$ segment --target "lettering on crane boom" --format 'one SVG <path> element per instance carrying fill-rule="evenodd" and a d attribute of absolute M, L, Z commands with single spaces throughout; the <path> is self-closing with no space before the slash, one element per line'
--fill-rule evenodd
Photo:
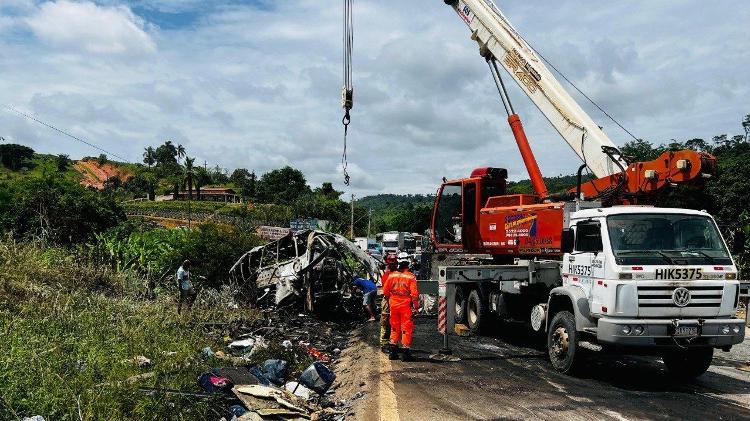
<path fill-rule="evenodd" d="M 668 269 L 656 269 L 654 279 L 659 280 L 663 279 L 668 280 L 685 280 L 702 279 L 703 277 L 702 268 L 682 268 Z"/>
<path fill-rule="evenodd" d="M 459 4 L 458 10 L 457 10 L 461 18 L 468 24 L 470 24 L 472 19 L 472 11 L 465 3 L 461 2 Z"/>
<path fill-rule="evenodd" d="M 541 81 L 541 76 L 539 72 L 531 66 L 525 58 L 521 56 L 519 52 L 514 48 L 505 55 L 503 61 L 508 68 L 511 69 L 511 73 L 533 94 L 538 88 L 537 83 Z"/>

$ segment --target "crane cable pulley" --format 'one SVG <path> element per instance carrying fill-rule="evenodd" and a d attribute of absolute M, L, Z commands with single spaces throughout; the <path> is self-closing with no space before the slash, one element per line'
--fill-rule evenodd
<path fill-rule="evenodd" d="M 350 183 L 350 177 L 347 171 L 348 162 L 347 161 L 347 141 L 348 127 L 351 121 L 350 112 L 353 106 L 352 62 L 353 38 L 353 25 L 352 0 L 344 0 L 343 29 L 343 85 L 341 97 L 344 114 L 342 121 L 344 128 L 344 141 L 342 157 L 342 167 L 344 178 L 344 182 L 347 187 Z"/>

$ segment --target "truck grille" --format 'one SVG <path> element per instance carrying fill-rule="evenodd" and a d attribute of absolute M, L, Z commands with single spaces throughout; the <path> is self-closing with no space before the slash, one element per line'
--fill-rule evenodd
<path fill-rule="evenodd" d="M 675 289 L 682 287 L 690 291 L 690 302 L 683 308 L 717 308 L 721 306 L 723 291 L 723 285 L 711 286 L 693 286 L 685 285 L 683 286 L 642 286 L 638 287 L 638 293 L 639 307 L 679 308 L 672 299 L 672 295 Z"/>

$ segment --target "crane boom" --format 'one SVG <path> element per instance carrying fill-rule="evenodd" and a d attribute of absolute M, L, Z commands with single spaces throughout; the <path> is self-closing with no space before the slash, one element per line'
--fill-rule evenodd
<path fill-rule="evenodd" d="M 613 142 L 566 91 L 544 64 L 539 56 L 515 29 L 508 20 L 491 0 L 443 0 L 452 7 L 472 31 L 472 39 L 478 42 L 483 55 L 490 52 L 537 107 L 573 150 L 583 161 L 597 178 L 607 177 L 623 171 L 628 165 L 618 154 L 606 153 L 617 149 Z"/>

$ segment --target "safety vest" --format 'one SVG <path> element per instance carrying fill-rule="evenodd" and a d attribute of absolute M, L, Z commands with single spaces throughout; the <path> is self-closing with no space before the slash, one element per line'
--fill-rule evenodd
<path fill-rule="evenodd" d="M 408 305 L 418 299 L 418 295 L 416 277 L 409 272 L 392 272 L 387 279 L 387 286 L 384 294 L 388 296 L 391 307 L 398 307 L 404 305 Z"/>

